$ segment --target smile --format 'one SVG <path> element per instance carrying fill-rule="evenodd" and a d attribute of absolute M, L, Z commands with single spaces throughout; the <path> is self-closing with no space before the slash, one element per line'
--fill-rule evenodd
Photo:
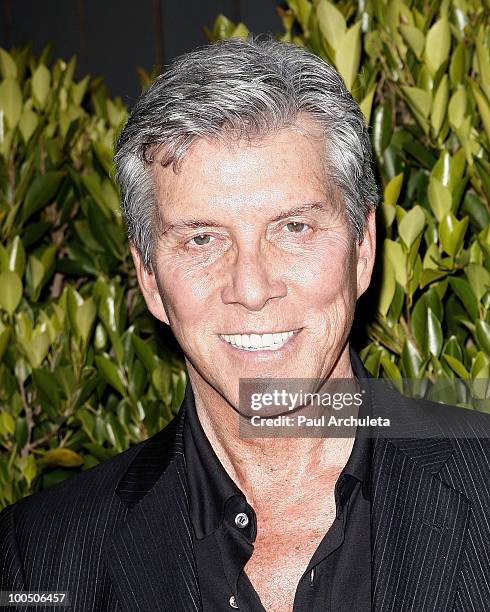
<path fill-rule="evenodd" d="M 230 335 L 220 334 L 220 337 L 227 343 L 236 348 L 247 351 L 275 351 L 281 349 L 290 339 L 294 335 L 300 331 L 299 329 L 295 330 L 276 333 L 254 334 L 234 334 Z"/>

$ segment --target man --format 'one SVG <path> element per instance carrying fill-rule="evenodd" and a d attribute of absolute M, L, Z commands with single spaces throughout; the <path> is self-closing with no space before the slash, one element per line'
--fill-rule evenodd
<path fill-rule="evenodd" d="M 396 420 L 404 436 L 242 436 L 239 421 L 251 422 L 252 413 L 240 400 L 240 379 L 350 380 L 360 390 L 362 379 L 372 379 L 348 341 L 357 300 L 370 284 L 375 255 L 375 208 L 379 200 L 372 171 L 370 139 L 362 114 L 336 71 L 305 49 L 277 41 L 252 39 L 215 43 L 182 56 L 141 96 L 119 140 L 116 161 L 123 211 L 139 282 L 150 312 L 171 328 L 185 355 L 190 382 L 178 417 L 159 434 L 111 460 L 52 489 L 19 502 L 2 513 L 0 569 L 4 591 L 67 591 L 72 610 L 256 611 L 450 611 L 487 610 L 489 600 L 489 417 L 464 409 L 408 399 L 387 386 L 370 386 L 360 414 L 384 414 Z M 458 427 L 476 434 L 456 436 Z M 283 407 L 268 412 L 281 417 Z"/>

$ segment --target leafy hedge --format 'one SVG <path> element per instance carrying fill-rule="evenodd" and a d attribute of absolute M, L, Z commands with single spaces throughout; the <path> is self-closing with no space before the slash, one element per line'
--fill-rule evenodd
<path fill-rule="evenodd" d="M 112 148 L 116 132 L 128 114 L 120 100 L 109 98 L 100 79 L 74 80 L 75 60 L 66 63 L 58 59 L 50 71 L 47 52 L 37 60 L 25 49 L 11 52 L 0 51 L 0 282 L 0 507 L 36 489 L 51 486 L 79 470 L 89 468 L 163 428 L 182 402 L 186 379 L 183 358 L 159 339 L 138 287 L 119 211 L 118 194 L 112 179 Z"/>
<path fill-rule="evenodd" d="M 350 0 L 333 3 L 326 0 L 288 0 L 286 8 L 277 8 L 284 27 L 283 40 L 306 46 L 335 66 L 361 107 L 370 126 L 379 175 L 384 194 L 377 221 L 379 250 L 377 272 L 363 308 L 363 331 L 365 335 L 361 357 L 374 376 L 391 378 L 406 393 L 410 378 L 425 378 L 431 381 L 462 379 L 457 398 L 453 387 L 442 391 L 434 386 L 428 397 L 490 412 L 488 381 L 490 377 L 490 64 L 490 6 L 477 0 L 432 1 L 404 0 L 354 2 Z M 235 24 L 221 14 L 208 34 L 213 40 L 249 34 L 244 23 Z"/>
<path fill-rule="evenodd" d="M 172 417 L 182 401 L 186 378 L 183 360 L 166 329 L 156 328 L 139 292 L 118 209 L 118 195 L 111 177 L 112 143 L 127 111 L 119 99 L 111 100 L 99 78 L 74 81 L 75 61 L 56 61 L 50 70 L 47 51 L 37 60 L 25 49 L 0 53 L 0 506 L 90 467 L 162 428 Z M 279 11 L 284 28 L 282 39 L 305 45 L 337 67 L 369 121 L 384 196 L 378 219 L 378 266 L 370 291 L 363 298 L 363 316 L 357 328 L 366 367 L 376 376 L 389 378 L 402 385 L 405 378 L 463 380 L 458 404 L 489 411 L 487 393 L 474 388 L 474 379 L 490 379 L 490 162 L 490 113 L 489 8 L 476 0 L 370 2 L 289 0 Z M 247 35 L 248 29 L 220 15 L 208 35 L 213 39 Z M 430 398 L 445 401 L 441 393 Z M 153 76 L 143 75 L 147 84 Z"/>

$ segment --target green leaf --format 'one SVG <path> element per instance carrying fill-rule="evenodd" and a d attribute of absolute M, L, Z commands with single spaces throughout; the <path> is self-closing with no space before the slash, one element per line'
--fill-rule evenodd
<path fill-rule="evenodd" d="M 3 357 L 5 351 L 8 345 L 9 339 L 10 341 L 11 331 L 10 327 L 5 326 L 0 319 L 0 362 Z"/>
<path fill-rule="evenodd" d="M 240 22 L 236 26 L 232 33 L 232 38 L 237 38 L 246 39 L 249 34 L 249 30 L 244 24 Z"/>
<path fill-rule="evenodd" d="M 0 243 L 0 273 L 9 269 L 9 258 L 7 249 Z"/>
<path fill-rule="evenodd" d="M 83 299 L 77 291 L 71 287 L 67 287 L 65 291 L 66 293 L 66 309 L 71 329 L 76 338 L 81 338 L 81 333 L 78 327 L 77 314 L 78 308 L 83 305 L 84 301 Z"/>
<path fill-rule="evenodd" d="M 82 305 L 78 306 L 76 316 L 77 327 L 81 336 L 83 342 L 87 342 L 91 333 L 97 313 L 97 308 L 93 298 L 87 298 Z"/>
<path fill-rule="evenodd" d="M 47 369 L 33 369 L 32 376 L 35 385 L 41 396 L 48 404 L 52 404 L 58 411 L 60 407 L 60 395 L 57 381 L 54 375 Z"/>
<path fill-rule="evenodd" d="M 398 366 L 385 356 L 381 356 L 380 363 L 383 369 L 386 373 L 388 378 L 389 379 L 394 382 L 399 391 L 402 391 L 402 376 Z"/>
<path fill-rule="evenodd" d="M 84 464 L 84 460 L 82 456 L 76 452 L 68 448 L 54 448 L 46 451 L 39 463 L 50 466 L 58 466 L 71 468 L 80 466 Z"/>
<path fill-rule="evenodd" d="M 474 263 L 470 263 L 465 268 L 466 275 L 472 290 L 476 298 L 478 303 L 489 288 L 490 290 L 490 273 L 482 266 Z"/>
<path fill-rule="evenodd" d="M 443 353 L 447 354 L 460 360 L 461 361 L 464 359 L 462 350 L 459 344 L 456 335 L 452 334 L 447 341 L 443 349 Z"/>
<path fill-rule="evenodd" d="M 91 232 L 99 244 L 103 246 L 105 251 L 111 254 L 118 259 L 124 259 L 126 255 L 126 244 L 124 235 L 121 227 L 112 220 L 107 220 L 102 212 L 95 202 L 89 201 L 87 204 L 88 211 L 89 225 Z"/>
<path fill-rule="evenodd" d="M 122 296 L 121 292 L 116 290 L 114 284 L 102 283 L 99 278 L 95 286 L 94 291 L 98 304 L 98 313 L 111 340 L 118 362 L 122 363 L 124 357 L 123 352 L 123 347 L 120 335 L 122 331 L 122 321 L 120 316 Z"/>
<path fill-rule="evenodd" d="M 8 270 L 16 272 L 20 279 L 22 278 L 25 268 L 25 262 L 26 258 L 24 246 L 22 241 L 19 236 L 15 236 L 9 246 L 7 250 L 8 258 Z"/>
<path fill-rule="evenodd" d="M 140 338 L 133 334 L 132 337 L 132 341 L 137 355 L 140 360 L 148 372 L 152 373 L 156 365 L 156 358 L 155 354 L 148 344 Z"/>
<path fill-rule="evenodd" d="M 373 143 L 375 151 L 379 159 L 383 159 L 383 153 L 391 142 L 392 134 L 392 118 L 391 107 L 388 102 L 384 102 L 376 107 L 374 114 L 373 129 Z M 392 204 L 396 203 L 396 197 L 395 202 L 388 201 L 388 203 Z M 386 191 L 388 185 L 385 189 L 385 200 L 386 198 Z M 401 180 L 403 179 L 403 174 Z"/>
<path fill-rule="evenodd" d="M 2 289 L 0 292 L 0 307 L 7 311 L 8 315 L 12 315 L 15 311 L 21 300 L 23 291 L 21 279 L 19 277 L 14 271 L 7 271 L 0 274 L 0 286 Z"/>
<path fill-rule="evenodd" d="M 339 44 L 335 49 L 336 67 L 343 78 L 348 89 L 351 90 L 355 79 L 358 73 L 361 55 L 361 44 L 360 31 L 361 21 L 357 21 L 354 25 L 347 30 L 343 36 Z"/>
<path fill-rule="evenodd" d="M 320 0 L 320 1 L 317 7 L 317 16 L 320 29 L 323 36 L 334 50 L 338 48 L 341 45 L 343 37 L 346 31 L 346 23 L 343 15 L 332 3 L 327 0 Z"/>
<path fill-rule="evenodd" d="M 376 83 L 374 83 L 369 90 L 359 105 L 364 116 L 366 124 L 370 125 L 370 119 L 371 115 L 374 96 L 376 89 Z"/>
<path fill-rule="evenodd" d="M 20 130 L 25 143 L 29 141 L 35 130 L 38 124 L 38 117 L 34 111 L 27 109 L 22 114 L 20 118 L 19 125 Z"/>
<path fill-rule="evenodd" d="M 32 254 L 29 258 L 26 275 L 27 288 L 30 296 L 33 301 L 37 301 L 42 282 L 46 271 L 43 264 Z"/>
<path fill-rule="evenodd" d="M 152 376 L 152 383 L 154 387 L 158 392 L 164 401 L 164 402 L 168 402 L 170 399 L 171 371 L 168 363 L 163 360 L 159 359 L 156 366 L 153 371 Z"/>
<path fill-rule="evenodd" d="M 467 192 L 464 199 L 461 212 L 469 214 L 471 220 L 477 227 L 478 231 L 487 228 L 490 224 L 490 215 L 487 209 L 481 200 L 475 194 Z"/>
<path fill-rule="evenodd" d="M 396 279 L 404 289 L 407 284 L 406 259 L 406 256 L 403 251 L 401 244 L 386 238 L 383 247 L 383 258 L 389 261 L 393 267 Z"/>
<path fill-rule="evenodd" d="M 420 61 L 425 45 L 425 38 L 423 33 L 416 27 L 409 25 L 401 25 L 400 28 L 401 33 L 411 49 Z"/>
<path fill-rule="evenodd" d="M 448 110 L 449 121 L 453 129 L 459 128 L 462 124 L 466 113 L 467 103 L 467 96 L 465 88 L 463 86 L 459 86 L 456 92 L 453 94 L 449 103 Z"/>
<path fill-rule="evenodd" d="M 476 322 L 475 327 L 476 338 L 482 350 L 490 357 L 490 325 L 486 321 L 478 319 Z"/>
<path fill-rule="evenodd" d="M 397 325 L 399 321 L 402 310 L 405 300 L 405 293 L 403 289 L 400 284 L 395 282 L 395 292 L 388 312 L 387 319 L 393 327 Z"/>
<path fill-rule="evenodd" d="M 404 371 L 407 377 L 412 378 L 420 378 L 420 368 L 422 363 L 422 359 L 418 351 L 411 341 L 407 338 L 406 338 L 403 345 L 402 354 L 401 358 L 403 366 Z"/>
<path fill-rule="evenodd" d="M 431 177 L 429 182 L 428 197 L 431 208 L 439 222 L 441 219 L 450 212 L 452 205 L 452 198 L 449 189 L 443 185 L 440 181 L 433 177 Z"/>
<path fill-rule="evenodd" d="M 408 86 L 402 86 L 401 88 L 407 99 L 409 105 L 412 109 L 421 114 L 423 118 L 428 118 L 431 110 L 432 102 L 432 96 L 431 92 L 420 88 Z"/>
<path fill-rule="evenodd" d="M 412 333 L 421 351 L 426 355 L 426 344 L 425 340 L 427 319 L 427 306 L 425 298 L 425 295 L 422 295 L 415 304 L 412 310 L 410 321 L 410 325 Z"/>
<path fill-rule="evenodd" d="M 452 288 L 463 304 L 471 319 L 475 320 L 479 319 L 479 313 L 477 300 L 468 282 L 462 278 L 450 277 L 449 282 Z"/>
<path fill-rule="evenodd" d="M 430 307 L 428 307 L 427 310 L 426 345 L 427 352 L 436 357 L 438 356 L 442 348 L 443 338 L 441 325 L 439 320 Z"/>
<path fill-rule="evenodd" d="M 439 134 L 442 125 L 446 114 L 449 92 L 449 85 L 448 76 L 444 75 L 440 83 L 433 101 L 431 112 L 431 124 L 434 130 L 435 135 Z"/>
<path fill-rule="evenodd" d="M 37 329 L 33 335 L 25 349 L 26 356 L 32 368 L 37 368 L 41 365 L 49 350 L 51 342 L 50 343 L 49 331 L 41 331 L 41 329 Z"/>
<path fill-rule="evenodd" d="M 486 194 L 490 194 L 490 169 L 489 164 L 484 162 L 484 160 L 475 159 L 474 162 L 479 175 L 482 182 L 483 189 Z"/>
<path fill-rule="evenodd" d="M 40 64 L 35 71 L 32 77 L 32 89 L 34 102 L 38 108 L 43 109 L 45 106 L 50 92 L 51 76 L 50 72 L 44 64 Z"/>
<path fill-rule="evenodd" d="M 383 274 L 381 284 L 381 288 L 379 296 L 378 307 L 379 312 L 385 317 L 387 314 L 395 294 L 396 286 L 395 271 L 394 273 L 393 267 L 389 260 L 386 257 L 383 262 Z"/>
<path fill-rule="evenodd" d="M 389 181 L 385 188 L 384 193 L 384 202 L 392 206 L 396 206 L 400 194 L 403 182 L 403 173 L 399 173 L 399 174 Z"/>
<path fill-rule="evenodd" d="M 119 422 L 114 415 L 110 414 L 107 418 L 106 423 L 106 428 L 107 436 L 113 446 L 120 452 L 127 446 L 126 441 L 126 435 L 124 430 L 122 426 Z"/>
<path fill-rule="evenodd" d="M 472 362 L 471 373 L 472 378 L 482 377 L 482 372 L 487 378 L 488 376 L 489 360 L 487 356 L 481 351 L 479 351 L 474 358 Z"/>
<path fill-rule="evenodd" d="M 456 256 L 463 244 L 465 234 L 469 221 L 469 217 L 465 217 L 460 221 L 457 220 L 452 213 L 448 213 L 440 220 L 439 231 L 439 236 L 441 245 L 447 254 L 453 257 Z"/>
<path fill-rule="evenodd" d="M 0 71 L 3 78 L 4 79 L 10 78 L 17 79 L 17 66 L 11 55 L 5 50 L 0 48 Z"/>
<path fill-rule="evenodd" d="M 475 98 L 480 116 L 487 136 L 488 141 L 490 142 L 490 105 L 485 95 L 481 91 L 477 84 L 473 81 L 470 81 L 474 98 Z"/>
<path fill-rule="evenodd" d="M 4 80 L 0 85 L 0 111 L 3 111 L 6 120 L 9 128 L 12 129 L 16 127 L 20 119 L 22 110 L 22 95 L 20 87 L 17 81 L 11 77 Z"/>
<path fill-rule="evenodd" d="M 399 234 L 406 246 L 410 248 L 417 237 L 421 234 L 424 229 L 426 222 L 425 214 L 421 206 L 415 205 L 404 217 L 399 224 L 398 229 Z"/>
<path fill-rule="evenodd" d="M 184 398 L 187 379 L 186 374 L 183 370 L 178 373 L 173 373 L 172 376 L 174 389 L 172 399 L 172 409 L 175 413 L 180 407 Z"/>
<path fill-rule="evenodd" d="M 435 74 L 441 65 L 448 59 L 451 43 L 451 31 L 447 19 L 443 16 L 430 28 L 427 34 L 426 39 L 425 51 L 424 56 L 425 62 L 432 74 Z"/>
<path fill-rule="evenodd" d="M 56 171 L 50 171 L 35 178 L 28 190 L 22 209 L 22 220 L 24 223 L 36 212 L 51 202 L 59 188 L 61 182 L 64 177 L 64 172 Z"/>
<path fill-rule="evenodd" d="M 442 356 L 447 362 L 451 368 L 461 379 L 466 380 L 470 378 L 470 374 L 469 373 L 461 362 L 461 361 L 456 358 L 452 356 L 447 354 L 443 354 Z"/>
<path fill-rule="evenodd" d="M 452 85 L 457 85 L 462 83 L 465 77 L 467 72 L 466 59 L 466 42 L 461 41 L 456 47 L 453 52 L 451 57 L 449 73 Z"/>
<path fill-rule="evenodd" d="M 124 397 L 125 395 L 125 381 L 118 368 L 107 356 L 96 356 L 95 359 L 98 369 L 103 379 Z"/>
<path fill-rule="evenodd" d="M 7 437 L 13 435 L 15 431 L 15 422 L 11 414 L 1 410 L 0 415 L 0 436 Z"/>
<path fill-rule="evenodd" d="M 27 482 L 29 488 L 37 473 L 37 467 L 35 459 L 33 455 L 28 455 L 18 459 L 18 464 L 21 471 L 22 475 Z"/>

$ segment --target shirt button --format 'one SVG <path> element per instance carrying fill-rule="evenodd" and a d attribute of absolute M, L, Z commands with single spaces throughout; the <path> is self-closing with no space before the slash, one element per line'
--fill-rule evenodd
<path fill-rule="evenodd" d="M 249 519 L 246 513 L 240 512 L 242 513 L 238 513 L 235 517 L 235 524 L 240 528 L 246 528 L 249 523 Z"/>
<path fill-rule="evenodd" d="M 231 595 L 230 599 L 229 600 L 229 605 L 234 609 L 239 609 L 239 607 L 236 601 L 236 599 L 234 595 Z"/>

